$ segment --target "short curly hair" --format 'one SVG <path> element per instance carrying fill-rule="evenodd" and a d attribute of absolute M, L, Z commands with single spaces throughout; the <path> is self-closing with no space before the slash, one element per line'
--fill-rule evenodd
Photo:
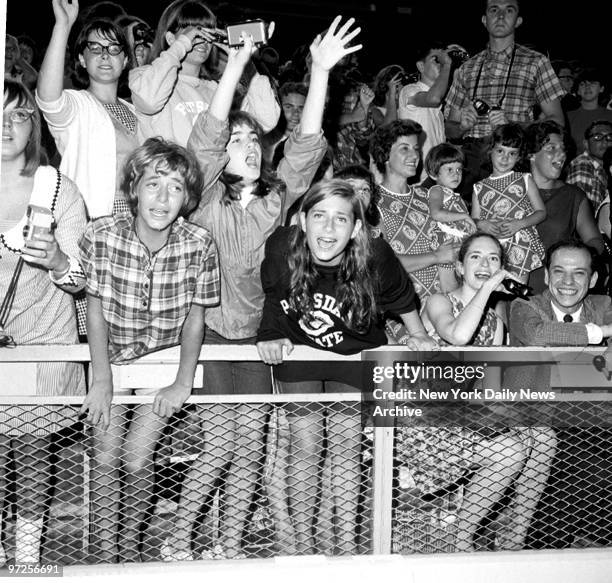
<path fill-rule="evenodd" d="M 546 120 L 532 123 L 528 126 L 526 130 L 525 149 L 526 155 L 530 155 L 538 153 L 550 140 L 550 135 L 560 135 L 566 150 L 570 148 L 571 142 L 569 136 L 564 127 L 552 120 Z"/>
<path fill-rule="evenodd" d="M 147 139 L 142 145 L 134 150 L 125 163 L 121 185 L 121 190 L 125 195 L 133 215 L 137 215 L 138 201 L 137 188 L 144 175 L 146 168 L 152 166 L 156 172 L 163 174 L 172 171 L 178 172 L 184 179 L 186 195 L 178 216 L 186 217 L 199 205 L 204 184 L 201 169 L 198 161 L 194 154 L 182 146 L 159 137 Z"/>
<path fill-rule="evenodd" d="M 377 127 L 370 141 L 369 148 L 369 153 L 377 168 L 381 173 L 385 173 L 385 165 L 389 158 L 390 152 L 392 147 L 400 137 L 416 135 L 419 139 L 423 131 L 422 126 L 416 122 L 411 120 L 398 120 L 385 125 Z"/>

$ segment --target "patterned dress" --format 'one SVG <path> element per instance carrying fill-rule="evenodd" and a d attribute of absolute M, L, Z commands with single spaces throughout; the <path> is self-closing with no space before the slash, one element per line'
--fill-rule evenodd
<path fill-rule="evenodd" d="M 408 487 L 413 488 L 421 495 L 446 488 L 461 478 L 472 465 L 475 446 L 483 440 L 483 436 L 476 430 L 450 424 L 440 427 L 425 426 L 407 427 L 397 430 L 401 437 L 397 451 L 400 463 L 407 468 L 407 479 Z M 469 345 L 476 346 L 492 346 L 500 320 L 494 310 L 489 308 L 483 317 Z M 450 390 L 450 388 L 460 388 L 456 382 L 430 381 L 421 383 L 420 387 L 434 390 Z M 447 296 L 451 303 L 453 315 L 456 319 L 466 306 L 450 292 Z M 435 332 L 427 331 L 442 344 L 448 344 Z M 453 408 L 446 407 L 450 414 L 454 413 Z M 414 386 L 400 387 L 398 383 L 398 388 L 414 388 Z M 432 405 L 428 404 L 425 409 L 431 409 Z M 470 390 L 467 385 L 464 390 Z"/>
<path fill-rule="evenodd" d="M 437 221 L 436 226 L 439 245 L 454 244 L 461 244 L 465 238 L 474 233 L 476 230 L 473 224 L 466 220 L 458 220 L 460 221 L 448 222 Z M 443 210 L 456 213 L 469 214 L 467 207 L 460 194 L 447 187 L 438 185 L 435 187 L 443 189 Z M 454 265 L 449 263 L 441 266 L 447 269 L 454 269 Z M 428 193 L 428 198 L 431 191 L 431 187 Z"/>
<path fill-rule="evenodd" d="M 380 185 L 378 186 L 380 197 L 378 205 L 382 220 L 380 226 L 384 239 L 389 243 L 397 256 L 422 254 L 429 253 L 437 249 L 439 245 L 435 222 L 431 218 L 426 191 L 419 187 L 410 187 L 406 193 L 395 193 Z M 409 273 L 422 305 L 429 296 L 440 291 L 438 271 L 435 265 Z M 408 334 L 400 322 L 388 321 L 387 331 L 395 342 L 400 343 Z"/>
<path fill-rule="evenodd" d="M 480 208 L 480 219 L 497 221 L 522 219 L 534 212 L 527 196 L 527 186 L 529 174 L 512 171 L 497 177 L 489 177 L 475 184 L 474 189 Z M 535 225 L 516 232 L 511 238 L 507 238 L 500 241 L 506 254 L 506 269 L 522 281 L 526 281 L 530 272 L 542 266 L 545 250 Z"/>

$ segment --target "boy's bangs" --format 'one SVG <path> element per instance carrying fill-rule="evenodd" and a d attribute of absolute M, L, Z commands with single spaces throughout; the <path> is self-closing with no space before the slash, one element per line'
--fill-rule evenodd
<path fill-rule="evenodd" d="M 166 175 L 173 171 L 179 173 L 184 178 L 187 172 L 186 162 L 182 157 L 175 154 L 160 156 L 152 160 L 152 165 L 155 172 L 161 175 Z"/>

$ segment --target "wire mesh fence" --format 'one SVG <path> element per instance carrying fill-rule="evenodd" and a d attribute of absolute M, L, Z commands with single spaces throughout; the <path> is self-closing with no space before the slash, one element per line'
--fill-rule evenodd
<path fill-rule="evenodd" d="M 429 416 L 417 422 L 397 419 L 383 427 L 372 425 L 371 406 L 357 394 L 194 396 L 169 422 L 152 415 L 152 396 L 115 397 L 110 428 L 104 431 L 85 425 L 78 415 L 81 397 L 0 397 L 0 564 L 38 562 L 66 565 L 255 558 L 308 554 L 351 555 L 394 552 L 400 554 L 612 546 L 611 402 L 608 392 L 571 392 L 559 403 L 461 402 L 428 407 Z"/>
<path fill-rule="evenodd" d="M 320 403 L 310 401 L 299 403 L 189 403 L 165 425 L 159 435 L 150 436 L 152 407 L 147 403 L 123 404 L 129 397 L 114 405 L 111 425 L 106 431 L 90 428 L 78 419 L 78 405 L 0 405 L 0 489 L 2 493 L 1 562 L 48 562 L 69 565 L 99 563 L 267 557 L 294 554 L 362 554 L 371 550 L 371 441 L 363 438 L 359 401 Z M 31 425 L 22 421 L 37 418 Z"/>

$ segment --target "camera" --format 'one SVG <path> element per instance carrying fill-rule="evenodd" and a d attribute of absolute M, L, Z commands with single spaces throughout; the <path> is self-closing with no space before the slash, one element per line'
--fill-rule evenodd
<path fill-rule="evenodd" d="M 134 40 L 134 44 L 137 45 L 143 44 L 148 46 L 152 45 L 154 38 L 154 34 L 152 30 L 147 25 L 142 23 L 137 23 L 132 30 Z"/>
<path fill-rule="evenodd" d="M 507 291 L 512 294 L 516 296 L 524 299 L 531 295 L 532 291 L 530 287 L 514 279 L 507 278 L 502 281 L 502 284 Z"/>
<path fill-rule="evenodd" d="M 486 116 L 489 112 L 498 110 L 502 109 L 498 106 L 491 106 L 483 100 L 479 99 L 475 99 L 472 103 L 476 111 L 479 116 Z"/>
<path fill-rule="evenodd" d="M 227 40 L 227 44 L 231 47 L 238 47 L 243 45 L 244 43 L 241 38 L 241 33 L 244 32 L 251 35 L 255 46 L 261 46 L 268 43 L 266 23 L 261 19 L 257 19 L 226 26 Z"/>
<path fill-rule="evenodd" d="M 453 68 L 457 68 L 469 59 L 469 54 L 464 48 L 456 44 L 452 44 L 447 47 L 447 53 L 451 59 Z"/>
<path fill-rule="evenodd" d="M 29 205 L 27 209 L 27 222 L 23 229 L 24 241 L 32 241 L 37 235 L 50 233 L 53 227 L 53 215 L 49 209 L 35 205 Z"/>

